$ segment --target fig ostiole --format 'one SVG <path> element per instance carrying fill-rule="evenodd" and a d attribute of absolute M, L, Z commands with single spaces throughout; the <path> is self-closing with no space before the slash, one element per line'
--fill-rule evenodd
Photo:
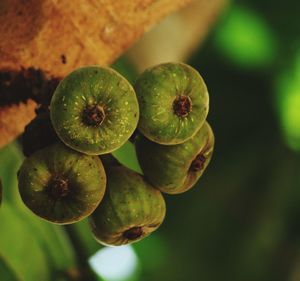
<path fill-rule="evenodd" d="M 134 89 L 126 79 L 118 73 L 112 69 L 98 66 L 86 66 L 78 69 L 72 72 L 63 79 L 56 89 L 53 95 L 50 106 L 50 114 L 52 123 L 55 130 L 60 139 L 68 146 L 80 152 L 91 155 L 98 155 L 108 153 L 115 150 L 125 143 L 136 129 L 139 117 L 139 108 L 137 98 Z"/>
<path fill-rule="evenodd" d="M 202 126 L 207 116 L 209 108 L 209 97 L 207 88 L 203 79 L 197 71 L 186 63 L 166 63 L 154 66 L 147 69 L 140 75 L 135 84 L 135 88 L 139 102 L 140 112 L 140 118 L 138 128 L 143 135 L 154 142 L 166 145 L 172 145 L 182 143 L 186 141 L 194 135 Z"/>
<path fill-rule="evenodd" d="M 135 145 L 139 162 L 145 177 L 151 184 L 163 192 L 171 194 L 177 194 L 185 192 L 194 186 L 203 173 L 210 161 L 213 153 L 214 145 L 214 134 L 209 124 L 206 121 L 197 134 L 187 141 L 181 144 L 169 146 L 157 144 L 140 135 L 136 139 Z"/>
<path fill-rule="evenodd" d="M 144 180 L 142 176 L 120 164 L 113 160 L 101 158 L 103 162 L 107 176 L 107 187 L 103 201 L 101 203 L 90 217 L 90 223 L 96 240 L 105 245 L 112 245 L 117 246 L 132 243 L 138 241 L 147 236 L 160 226 L 164 219 L 166 211 L 166 207 L 164 199 L 160 191 L 154 188 Z"/>
<path fill-rule="evenodd" d="M 58 224 L 69 224 L 79 221 L 92 213 L 103 198 L 106 186 L 106 175 L 101 161 L 98 156 L 91 156 L 82 154 L 67 147 L 63 144 L 59 142 L 46 147 L 35 152 L 29 157 L 25 159 L 18 173 L 18 182 L 20 195 L 25 205 L 34 213 L 40 217 L 50 222 Z"/>

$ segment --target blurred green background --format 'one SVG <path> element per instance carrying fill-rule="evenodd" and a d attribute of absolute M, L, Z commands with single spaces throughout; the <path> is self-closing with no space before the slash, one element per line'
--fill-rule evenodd
<path fill-rule="evenodd" d="M 18 142 L 9 145 L 0 151 L 0 174 L 4 190 L 4 197 L 0 212 L 0 280 L 46 281 L 51 280 L 75 280 L 79 269 L 88 272 L 91 267 L 95 274 L 90 280 L 123 281 L 186 281 L 242 281 L 300 281 L 300 40 L 299 1 L 242 0 L 231 2 L 225 9 L 204 43 L 187 61 L 203 75 L 210 91 L 210 111 L 208 119 L 214 129 L 216 140 L 214 156 L 205 174 L 191 191 L 178 196 L 165 196 L 168 208 L 166 220 L 159 230 L 144 240 L 129 247 L 103 249 L 91 236 L 86 221 L 66 227 L 52 225 L 37 218 L 23 206 L 17 190 L 16 173 L 23 159 Z M 114 154 L 123 162 L 134 170 L 139 170 L 132 145 L 128 143 Z M 128 58 L 122 57 L 113 66 L 133 82 L 137 74 Z"/>

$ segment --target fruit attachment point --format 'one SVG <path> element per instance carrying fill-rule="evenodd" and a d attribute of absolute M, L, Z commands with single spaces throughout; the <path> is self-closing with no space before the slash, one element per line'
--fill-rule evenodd
<path fill-rule="evenodd" d="M 88 105 L 83 111 L 82 115 L 82 119 L 83 123 L 89 126 L 97 127 L 101 125 L 105 118 L 105 113 L 103 107 L 99 105 Z"/>
<path fill-rule="evenodd" d="M 192 110 L 192 102 L 189 96 L 181 95 L 179 96 L 177 96 L 173 103 L 173 110 L 176 115 L 180 117 L 186 117 Z"/>
<path fill-rule="evenodd" d="M 143 231 L 142 227 L 134 227 L 132 228 L 131 228 L 127 230 L 123 233 L 123 237 L 129 240 L 135 240 L 139 238 L 143 235 Z"/>

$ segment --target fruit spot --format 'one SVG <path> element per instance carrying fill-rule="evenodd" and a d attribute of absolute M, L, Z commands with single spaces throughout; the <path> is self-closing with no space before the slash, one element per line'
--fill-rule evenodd
<path fill-rule="evenodd" d="M 173 103 L 173 110 L 176 115 L 180 117 L 186 117 L 192 110 L 192 102 L 189 96 L 179 95 L 181 96 L 177 96 Z"/>
<path fill-rule="evenodd" d="M 98 105 L 88 105 L 83 111 L 82 115 L 82 119 L 83 123 L 89 126 L 97 127 L 101 125 L 105 118 L 105 113 L 103 107 Z"/>
<path fill-rule="evenodd" d="M 70 190 L 69 188 L 68 181 L 64 179 L 60 178 L 53 178 L 49 183 L 47 187 L 48 191 L 53 199 L 57 200 L 61 199 L 65 197 L 69 194 Z"/>
<path fill-rule="evenodd" d="M 61 56 L 61 60 L 62 64 L 66 64 L 67 62 L 66 56 L 63 54 Z"/>
<path fill-rule="evenodd" d="M 204 165 L 206 160 L 206 157 L 202 154 L 198 154 L 196 158 L 193 161 L 190 166 L 189 170 L 193 172 L 196 172 L 201 170 L 204 169 Z"/>
<path fill-rule="evenodd" d="M 132 228 L 131 228 L 127 230 L 123 233 L 123 237 L 129 240 L 135 240 L 141 237 L 143 233 L 143 231 L 142 227 L 134 227 Z"/>

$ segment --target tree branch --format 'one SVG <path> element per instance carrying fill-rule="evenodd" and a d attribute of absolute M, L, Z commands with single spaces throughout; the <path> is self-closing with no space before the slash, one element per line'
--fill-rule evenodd
<path fill-rule="evenodd" d="M 34 85 L 33 81 L 38 80 L 42 77 L 43 85 L 54 79 L 60 79 L 79 66 L 95 64 L 108 65 L 128 48 L 147 30 L 165 16 L 190 2 L 192 0 L 124 0 L 120 1 L 108 0 L 21 0 L 0 0 L 0 7 L 0 123 L 0 148 L 12 140 L 23 131 L 24 127 L 35 115 L 36 104 L 32 101 L 40 102 L 40 94 L 28 93 L 28 85 Z M 29 73 L 34 73 L 34 77 L 30 76 L 31 81 L 25 83 L 22 79 Z M 10 82 L 7 88 L 7 77 Z M 21 81 L 23 87 L 17 85 Z"/>
<path fill-rule="evenodd" d="M 127 0 L 118 1 L 110 0 L 29 0 L 1 0 L 0 9 L 0 69 L 18 70 L 32 67 L 40 70 L 51 76 L 61 78 L 74 69 L 82 65 L 93 64 L 108 65 L 133 44 L 137 38 L 166 15 L 190 2 L 192 0 Z"/>

